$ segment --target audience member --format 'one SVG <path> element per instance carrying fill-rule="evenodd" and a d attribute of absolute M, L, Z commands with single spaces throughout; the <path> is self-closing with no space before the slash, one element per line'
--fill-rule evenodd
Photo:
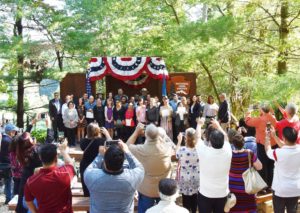
<path fill-rule="evenodd" d="M 212 125 L 215 129 L 210 132 L 208 140 L 209 144 L 207 146 L 201 139 L 201 128 L 203 124 L 204 119 L 199 119 L 197 129 L 197 139 L 198 141 L 196 147 L 198 154 L 199 159 L 200 177 L 200 182 L 198 198 L 198 204 L 199 212 L 213 212 L 215 213 L 224 212 L 224 208 L 229 190 L 229 174 L 232 156 L 232 151 L 225 132 L 224 132 L 219 123 L 215 120 L 211 120 Z"/>
<path fill-rule="evenodd" d="M 295 129 L 298 133 L 297 143 L 300 144 L 300 123 L 299 119 L 297 115 L 298 109 L 296 105 L 292 103 L 291 103 L 286 106 L 285 115 L 286 113 L 286 118 L 276 123 L 276 127 L 275 127 L 278 132 L 278 135 L 281 140 L 283 140 L 283 129 L 286 127 L 291 127 Z"/>
<path fill-rule="evenodd" d="M 63 143 L 59 147 L 60 152 L 63 157 L 65 165 L 60 167 L 57 166 L 58 157 L 57 154 L 57 149 L 56 145 L 52 144 L 48 144 L 42 145 L 39 149 L 39 156 L 42 162 L 43 166 L 37 173 L 29 178 L 25 186 L 24 193 L 26 202 L 28 207 L 31 212 L 72 212 L 72 204 L 71 183 L 72 179 L 75 175 L 74 169 L 72 165 L 73 161 L 67 152 L 67 142 Z M 38 205 L 38 210 L 33 202 L 36 198 Z"/>
<path fill-rule="evenodd" d="M 4 184 L 5 204 L 7 204 L 10 200 L 12 197 L 11 191 L 11 187 L 12 179 L 10 173 L 10 168 L 9 151 L 9 147 L 13 140 L 13 138 L 16 134 L 18 130 L 18 128 L 14 125 L 10 123 L 7 123 L 5 127 L 5 132 L 2 136 L 0 147 L 0 162 L 3 170 L 5 171 Z"/>
<path fill-rule="evenodd" d="M 192 213 L 197 213 L 197 197 L 199 185 L 199 159 L 196 148 L 195 149 L 196 143 L 196 130 L 192 128 L 187 128 L 184 135 L 186 144 L 185 146 L 181 146 L 182 141 L 183 137 L 182 133 L 179 133 L 178 137 L 178 141 L 176 149 L 176 158 L 179 160 L 178 165 L 180 166 L 180 170 L 177 179 L 178 179 L 179 189 L 182 196 L 182 205 Z"/>
<path fill-rule="evenodd" d="M 161 199 L 157 205 L 152 207 L 145 212 L 148 213 L 159 213 L 157 212 L 166 213 L 186 213 L 190 212 L 186 209 L 177 205 L 175 202 L 178 195 L 177 188 L 177 184 L 175 180 L 166 178 L 159 181 L 159 187 L 160 197 Z"/>
<path fill-rule="evenodd" d="M 103 146 L 105 142 L 105 140 L 111 140 L 111 138 L 108 132 L 105 128 L 101 128 L 95 123 L 90 123 L 87 127 L 87 137 L 82 139 L 80 142 L 80 147 L 83 152 L 84 150 L 82 158 L 80 162 L 80 174 L 82 178 L 81 180 L 83 188 L 84 195 L 85 197 L 89 197 L 89 192 L 86 186 L 84 178 L 84 172 L 86 169 L 92 162 L 98 154 L 98 150 L 99 146 Z"/>
<path fill-rule="evenodd" d="M 270 159 L 275 161 L 275 165 L 273 181 L 272 185 L 273 193 L 273 205 L 275 213 L 284 213 L 286 209 L 287 213 L 296 213 L 298 206 L 298 202 L 300 195 L 300 146 L 295 143 L 297 143 L 298 133 L 296 130 L 290 127 L 286 127 L 282 130 L 282 134 L 283 142 L 276 136 L 274 129 L 271 129 L 271 133 L 268 133 L 265 144 L 265 148 L 267 155 Z M 272 138 L 276 140 L 278 144 L 282 144 L 281 148 L 271 149 L 270 138 Z"/>
<path fill-rule="evenodd" d="M 256 131 L 257 152 L 258 156 L 258 157 L 262 163 L 263 167 L 262 170 L 259 171 L 261 176 L 268 185 L 271 188 L 273 176 L 274 162 L 267 157 L 264 147 L 264 145 L 266 134 L 266 128 L 268 123 L 269 123 L 273 126 L 277 125 L 276 124 L 276 120 L 274 116 L 270 113 L 270 107 L 267 105 L 262 105 L 260 108 L 260 116 L 258 117 L 251 117 L 251 111 L 247 112 L 245 119 L 246 124 L 251 127 L 255 127 Z M 277 145 L 274 139 L 271 139 L 271 145 L 273 146 Z"/>
<path fill-rule="evenodd" d="M 134 196 L 135 192 L 143 180 L 144 174 L 144 170 L 141 164 L 130 152 L 126 144 L 120 141 L 118 145 L 113 145 L 107 148 L 107 147 L 100 146 L 99 151 L 100 154 L 96 157 L 92 164 L 87 168 L 84 174 L 84 178 L 88 189 L 90 193 L 90 213 L 109 212 L 115 212 L 132 213 L 134 210 Z M 125 166 L 124 164 L 125 159 L 129 163 Z"/>
<path fill-rule="evenodd" d="M 139 195 L 138 212 L 143 213 L 152 206 L 160 200 L 159 195 L 158 184 L 161 179 L 170 177 L 171 173 L 171 166 L 172 146 L 167 143 L 161 143 L 158 129 L 155 125 L 151 124 L 146 127 L 145 134 L 146 140 L 144 144 L 140 145 L 134 145 L 135 142 L 140 135 L 144 133 L 144 124 L 138 124 L 137 128 L 127 142 L 129 149 L 136 158 L 141 162 L 144 167 L 145 171 L 145 176 L 142 183 L 138 189 Z"/>
<path fill-rule="evenodd" d="M 251 194 L 247 194 L 245 191 L 245 184 L 242 175 L 249 167 L 249 164 L 257 170 L 262 170 L 262 165 L 256 155 L 251 151 L 244 148 L 244 139 L 242 135 L 238 133 L 232 138 L 232 142 L 234 150 L 232 152 L 232 158 L 230 171 L 229 176 L 229 186 L 230 192 L 236 196 L 237 201 L 234 207 L 230 209 L 230 212 L 256 212 L 257 207 L 256 206 L 256 202 L 255 195 Z M 249 161 L 250 158 L 250 163 Z"/>

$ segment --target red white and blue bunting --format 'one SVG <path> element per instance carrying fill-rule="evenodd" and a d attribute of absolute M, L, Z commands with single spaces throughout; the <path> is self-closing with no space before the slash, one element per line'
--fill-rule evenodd
<path fill-rule="evenodd" d="M 168 78 L 168 72 L 164 60 L 160 58 L 154 57 L 92 57 L 89 62 L 89 67 L 87 75 L 90 81 L 100 80 L 106 75 L 110 75 L 116 78 L 131 84 L 130 81 L 137 79 L 141 74 L 146 73 L 150 77 L 156 79 L 163 79 Z M 142 78 L 143 80 L 135 82 L 134 85 L 144 82 L 145 84 L 146 79 Z"/>

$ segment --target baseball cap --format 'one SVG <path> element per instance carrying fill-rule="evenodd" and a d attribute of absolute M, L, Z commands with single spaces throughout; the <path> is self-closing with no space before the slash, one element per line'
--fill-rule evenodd
<path fill-rule="evenodd" d="M 6 124 L 5 128 L 5 132 L 16 131 L 18 131 L 18 128 L 13 124 L 10 123 Z"/>

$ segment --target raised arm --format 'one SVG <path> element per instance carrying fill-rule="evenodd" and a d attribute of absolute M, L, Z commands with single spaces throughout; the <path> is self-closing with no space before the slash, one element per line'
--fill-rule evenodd
<path fill-rule="evenodd" d="M 129 138 L 126 143 L 129 147 L 130 144 L 134 144 L 139 136 L 140 135 L 144 132 L 144 125 L 141 123 L 139 123 L 136 128 L 134 132 Z"/>
<path fill-rule="evenodd" d="M 202 127 L 204 124 L 205 118 L 201 118 L 197 119 L 196 136 L 196 141 L 197 141 L 201 140 L 201 135 Z"/>

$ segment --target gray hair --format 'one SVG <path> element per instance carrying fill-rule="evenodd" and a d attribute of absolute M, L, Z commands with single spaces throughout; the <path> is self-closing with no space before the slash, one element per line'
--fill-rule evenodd
<path fill-rule="evenodd" d="M 292 103 L 288 103 L 290 104 L 287 104 L 286 109 L 291 116 L 295 116 L 293 115 L 297 114 L 298 110 L 298 106 L 297 108 L 296 104 Z"/>
<path fill-rule="evenodd" d="M 146 140 L 147 138 L 149 142 L 150 141 L 158 139 L 159 134 L 159 130 L 158 129 L 154 124 L 149 124 L 151 125 L 147 125 L 145 132 Z"/>

